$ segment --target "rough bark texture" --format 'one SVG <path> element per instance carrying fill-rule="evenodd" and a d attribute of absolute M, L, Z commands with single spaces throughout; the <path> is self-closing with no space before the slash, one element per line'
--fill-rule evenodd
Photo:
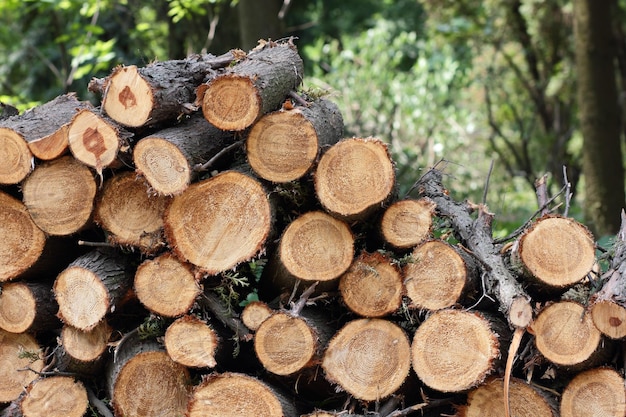
<path fill-rule="evenodd" d="M 29 282 L 13 282 L 4 284 L 0 296 L 0 328 L 13 333 L 21 333 L 29 331 L 48 330 L 58 328 L 60 324 L 55 316 L 58 308 L 51 291 L 50 285 L 41 283 Z"/>

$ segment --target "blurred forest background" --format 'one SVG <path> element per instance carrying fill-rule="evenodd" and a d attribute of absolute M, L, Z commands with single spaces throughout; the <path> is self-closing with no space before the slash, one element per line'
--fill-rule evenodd
<path fill-rule="evenodd" d="M 250 50 L 260 38 L 279 39 L 293 35 L 305 62 L 304 89 L 324 89 L 342 109 L 347 135 L 376 136 L 388 142 L 398 167 L 401 192 L 406 192 L 423 171 L 445 158 L 448 177 L 446 184 L 456 198 L 486 203 L 496 215 L 495 233 L 505 235 L 523 223 L 537 208 L 533 182 L 546 173 L 551 194 L 557 194 L 564 184 L 564 166 L 574 197 L 570 213 L 586 223 L 598 237 L 616 234 L 624 201 L 623 147 L 626 82 L 626 0 L 389 0 L 0 0 L 0 101 L 23 110 L 70 91 L 97 105 L 99 98 L 86 91 L 90 78 L 107 76 L 117 64 L 144 66 L 152 61 L 182 58 L 189 54 L 208 52 L 217 55 L 234 48 Z"/>

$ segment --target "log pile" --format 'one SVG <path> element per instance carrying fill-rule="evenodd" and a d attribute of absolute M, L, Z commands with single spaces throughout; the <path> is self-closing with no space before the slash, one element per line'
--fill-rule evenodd
<path fill-rule="evenodd" d="M 99 108 L 68 94 L 0 123 L 0 416 L 22 416 L 104 416 L 409 416 L 625 416 L 623 340 L 626 335 L 626 220 L 612 250 L 599 257 L 594 238 L 582 224 L 541 204 L 541 211 L 507 239 L 494 240 L 491 229 L 494 216 L 485 205 L 456 201 L 444 187 L 440 168 L 427 169 L 406 196 L 398 196 L 393 159 L 379 138 L 344 137 L 341 113 L 330 99 L 302 90 L 303 64 L 293 42 L 263 42 L 251 52 L 232 51 L 222 56 L 192 56 L 184 60 L 115 68 L 109 78 L 92 81 L 91 88 L 103 96 Z"/>

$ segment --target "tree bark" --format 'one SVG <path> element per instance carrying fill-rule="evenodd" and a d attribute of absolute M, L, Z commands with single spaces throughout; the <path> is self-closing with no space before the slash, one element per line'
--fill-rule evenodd
<path fill-rule="evenodd" d="M 68 372 L 75 373 L 83 377 L 98 375 L 102 370 L 106 360 L 108 359 L 107 350 L 108 346 L 113 330 L 106 320 L 103 320 L 90 330 L 84 331 L 68 325 L 63 326 L 58 342 L 58 347 L 55 352 L 56 361 L 56 368 L 63 372 Z"/>
<path fill-rule="evenodd" d="M 591 0 L 575 0 L 574 5 L 574 30 L 576 50 L 577 95 L 583 138 L 583 170 L 585 177 L 585 207 L 586 223 L 596 236 L 600 236 L 617 233 L 620 225 L 619 213 L 624 206 L 626 199 L 624 189 L 624 172 L 621 149 L 621 134 L 620 113 L 617 94 L 615 59 L 615 47 L 611 23 L 611 2 L 598 2 Z"/>
<path fill-rule="evenodd" d="M 249 50 L 257 46 L 258 41 L 265 39 L 272 40 L 280 39 L 283 35 L 284 31 L 284 26 L 283 22 L 279 17 L 282 1 L 278 0 L 240 0 L 237 5 L 239 21 L 240 44 L 244 50 Z"/>

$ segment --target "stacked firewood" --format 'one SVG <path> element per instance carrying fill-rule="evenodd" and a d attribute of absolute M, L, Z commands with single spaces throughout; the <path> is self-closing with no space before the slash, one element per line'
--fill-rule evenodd
<path fill-rule="evenodd" d="M 303 63 L 293 42 L 261 42 L 256 49 L 153 63 L 144 67 L 122 66 L 89 87 L 103 98 L 98 108 L 68 93 L 22 114 L 0 120 L 0 408 L 1 416 L 240 416 L 455 415 L 462 416 L 625 416 L 626 410 L 621 343 L 626 334 L 626 230 L 620 233 L 611 252 L 600 254 L 588 228 L 571 218 L 549 212 L 551 202 L 546 197 L 538 215 L 506 239 L 494 240 L 490 227 L 495 216 L 484 205 L 455 201 L 443 185 L 441 169 L 426 170 L 406 196 L 398 196 L 394 162 L 385 144 L 378 138 L 344 137 L 342 114 L 327 96 L 302 89 Z"/>

